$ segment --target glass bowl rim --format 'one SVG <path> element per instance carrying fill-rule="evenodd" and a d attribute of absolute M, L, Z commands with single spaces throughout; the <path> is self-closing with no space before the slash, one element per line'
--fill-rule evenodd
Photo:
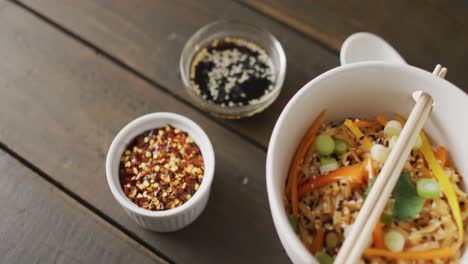
<path fill-rule="evenodd" d="M 283 47 L 274 35 L 267 31 L 257 26 L 236 20 L 219 20 L 208 24 L 197 30 L 187 41 L 182 51 L 179 63 L 179 68 L 182 80 L 186 90 L 193 101 L 200 107 L 215 115 L 225 118 L 240 118 L 253 115 L 263 110 L 271 104 L 278 97 L 285 79 L 286 69 L 286 56 Z M 202 46 L 198 46 L 200 42 L 199 39 L 202 34 L 206 34 L 212 36 L 220 32 L 216 27 L 223 26 L 231 26 L 231 25 L 254 31 L 267 37 L 268 42 L 270 42 L 269 47 L 277 52 L 278 63 L 275 67 L 275 83 L 272 91 L 260 99 L 256 104 L 231 107 L 227 106 L 225 107 L 206 100 L 200 97 L 193 88 L 190 79 L 190 70 L 186 71 L 187 61 L 191 64 L 193 58 Z M 256 43 L 255 39 L 247 39 Z M 261 45 L 260 45 L 263 49 L 268 50 Z"/>

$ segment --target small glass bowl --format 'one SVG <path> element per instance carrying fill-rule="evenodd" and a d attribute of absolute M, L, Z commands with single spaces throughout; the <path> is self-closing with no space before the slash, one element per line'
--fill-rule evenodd
<path fill-rule="evenodd" d="M 182 52 L 180 60 L 180 69 L 182 80 L 191 100 L 198 106 L 211 114 L 222 118 L 231 119 L 238 119 L 251 116 L 262 111 L 272 104 L 279 94 L 285 78 L 286 68 L 286 57 L 283 48 L 277 39 L 271 34 L 255 26 L 236 21 L 218 21 L 207 25 L 198 30 L 187 42 Z M 273 63 L 273 71 L 275 75 L 275 83 L 271 92 L 254 104 L 234 107 L 222 106 L 206 100 L 197 94 L 193 88 L 190 79 L 190 70 L 193 59 L 200 50 L 209 45 L 215 40 L 224 38 L 227 37 L 235 37 L 242 38 L 257 44 L 267 52 Z"/>

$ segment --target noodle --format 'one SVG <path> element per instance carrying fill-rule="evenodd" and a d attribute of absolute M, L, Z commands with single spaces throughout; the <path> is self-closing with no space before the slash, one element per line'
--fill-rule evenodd
<path fill-rule="evenodd" d="M 364 178 L 363 184 L 353 184 L 349 178 L 344 178 L 320 188 L 313 187 L 304 195 L 299 197 L 299 216 L 296 220 L 297 224 L 298 235 L 306 247 L 315 255 L 317 248 L 321 248 L 332 257 L 336 256 L 346 236 L 346 231 L 349 230 L 364 202 L 370 179 Z M 439 196 L 431 199 L 425 198 L 422 209 L 416 216 L 406 221 L 401 220 L 392 213 L 395 201 L 393 197 L 384 212 L 385 215 L 390 215 L 391 219 L 381 225 L 384 231 L 393 230 L 403 235 L 405 241 L 403 251 L 422 251 L 453 247 L 456 251 L 452 258 L 436 258 L 429 260 L 392 259 L 385 257 L 363 257 L 363 262 L 368 263 L 457 263 L 461 255 L 461 251 L 467 240 L 466 235 L 463 241 L 463 245 L 458 244 L 458 230 L 446 197 L 441 192 Z M 330 136 L 335 140 L 341 140 L 345 142 L 348 148 L 345 153 L 337 153 L 336 151 L 328 156 L 335 160 L 339 168 L 359 164 L 373 156 L 361 144 L 362 138 L 357 138 L 344 124 L 334 125 L 330 123 L 321 125 L 315 136 L 326 135 Z M 307 151 L 299 170 L 297 184 L 301 186 L 318 177 L 327 177 L 321 170 L 321 155 L 313 143 Z M 415 185 L 421 179 L 433 179 L 434 175 L 419 150 L 413 150 L 410 155 L 403 169 L 409 176 Z M 461 188 L 461 177 L 453 167 L 448 167 L 449 161 L 445 165 L 444 170 L 454 190 L 461 209 L 461 213 L 464 227 L 468 223 L 467 195 Z M 384 126 L 376 122 L 360 129 L 364 136 L 374 144 L 380 144 L 388 148 L 390 143 L 384 132 Z M 318 229 L 322 229 L 325 235 L 332 232 L 338 236 L 338 244 L 333 247 L 327 246 L 327 241 L 317 237 Z M 291 202 L 289 197 L 285 194 L 284 200 L 288 214 L 292 214 Z M 382 167 L 383 163 L 374 161 L 374 168 L 378 174 Z M 320 245 L 315 245 L 317 241 L 322 241 Z M 372 240 L 368 246 L 372 247 Z"/>

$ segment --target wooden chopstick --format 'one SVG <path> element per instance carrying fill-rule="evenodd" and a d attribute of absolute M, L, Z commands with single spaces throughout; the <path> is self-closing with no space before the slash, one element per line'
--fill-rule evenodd
<path fill-rule="evenodd" d="M 348 254 L 347 260 L 350 263 L 358 263 L 364 249 L 367 247 L 370 235 L 376 223 L 379 219 L 388 201 L 414 144 L 431 110 L 433 101 L 431 97 L 426 93 L 422 93 L 419 98 L 408 119 L 392 151 L 382 169 L 371 191 L 366 200 L 375 201 L 368 206 L 368 210 L 360 222 L 356 221 L 359 233 L 357 238 Z"/>
<path fill-rule="evenodd" d="M 421 92 L 413 109 L 395 145 L 383 167 L 355 221 L 351 230 L 348 236 L 345 240 L 335 260 L 335 263 L 358 263 L 363 251 L 367 245 L 374 227 L 384 209 L 386 204 L 389 199 L 406 161 L 417 138 L 432 108 L 433 100 L 429 94 Z M 447 73 L 447 69 L 437 65 L 433 73 L 443 79 Z"/>

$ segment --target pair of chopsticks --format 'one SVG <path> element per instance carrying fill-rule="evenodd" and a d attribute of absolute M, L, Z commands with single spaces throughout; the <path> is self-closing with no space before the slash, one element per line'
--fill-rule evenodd
<path fill-rule="evenodd" d="M 433 100 L 431 96 L 424 92 L 419 92 L 419 95 L 415 97 L 416 103 L 405 125 L 402 130 L 398 139 L 374 184 L 353 225 L 348 236 L 345 240 L 335 260 L 335 263 L 349 263 L 353 264 L 358 263 L 364 250 L 368 245 L 373 230 L 385 207 L 398 180 L 405 163 L 418 136 L 432 108 Z M 444 78 L 447 72 L 447 68 L 437 65 L 433 72 L 434 75 Z"/>

